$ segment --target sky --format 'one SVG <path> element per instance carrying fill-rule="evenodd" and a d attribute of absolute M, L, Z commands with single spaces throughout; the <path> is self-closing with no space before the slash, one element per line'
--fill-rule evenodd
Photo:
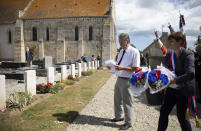
<path fill-rule="evenodd" d="M 184 16 L 186 24 L 184 27 L 184 30 L 186 34 L 187 43 L 187 47 L 194 49 L 194 43 L 196 42 L 197 38 L 200 33 L 201 19 L 201 0 L 115 0 L 115 9 L 116 17 L 115 17 L 117 33 L 117 46 L 119 49 L 118 35 L 123 32 L 129 33 L 131 41 L 130 43 L 134 44 L 138 49 L 142 51 L 144 49 L 150 44 L 152 43 L 155 38 L 154 31 L 155 30 L 159 31 L 158 32 L 161 36 L 162 30 L 169 33 L 168 23 L 170 23 L 175 31 L 179 31 L 179 15 L 180 17 L 179 11 Z"/>

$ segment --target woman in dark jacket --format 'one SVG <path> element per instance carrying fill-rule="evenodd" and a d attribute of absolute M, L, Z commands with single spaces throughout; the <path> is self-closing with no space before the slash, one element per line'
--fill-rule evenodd
<path fill-rule="evenodd" d="M 171 55 L 173 51 L 175 55 L 174 68 L 175 66 L 174 71 L 177 77 L 171 79 L 170 84 L 165 93 L 165 95 L 163 103 L 160 111 L 160 115 L 158 125 L 158 131 L 164 131 L 167 129 L 168 123 L 168 116 L 175 105 L 176 105 L 177 111 L 177 115 L 182 131 L 192 131 L 191 126 L 189 121 L 185 119 L 185 115 L 187 107 L 188 100 L 188 96 L 194 96 L 195 92 L 195 88 L 194 73 L 195 75 L 194 69 L 195 71 L 194 62 L 194 53 L 182 47 L 185 45 L 186 41 L 185 36 L 180 32 L 173 32 L 168 38 L 168 44 L 169 44 L 172 51 L 168 53 L 167 54 L 164 60 L 164 66 L 165 66 L 170 69 L 172 68 Z M 171 88 L 171 84 L 176 84 L 176 88 Z"/>

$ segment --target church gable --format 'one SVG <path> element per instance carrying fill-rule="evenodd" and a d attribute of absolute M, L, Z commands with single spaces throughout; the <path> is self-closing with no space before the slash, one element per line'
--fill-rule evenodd
<path fill-rule="evenodd" d="M 108 15 L 107 11 L 108 13 L 110 5 L 110 0 L 34 0 L 30 7 L 28 9 L 22 17 L 24 19 L 30 19 L 49 18 L 62 18 L 71 17 L 96 16 L 106 16 Z"/>

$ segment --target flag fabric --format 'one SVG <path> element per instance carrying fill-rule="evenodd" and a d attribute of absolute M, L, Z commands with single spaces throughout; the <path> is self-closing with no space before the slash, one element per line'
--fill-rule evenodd
<path fill-rule="evenodd" d="M 182 15 L 180 14 L 179 26 L 180 32 L 182 32 L 185 36 L 185 32 L 183 28 L 186 24 L 185 22 L 184 15 Z M 185 49 L 187 47 L 187 43 L 185 43 L 184 46 Z"/>
<path fill-rule="evenodd" d="M 197 128 L 201 128 L 201 125 L 198 118 L 197 107 L 196 103 L 195 96 L 188 96 L 188 102 L 185 116 L 185 119 L 188 120 L 190 119 L 190 113 L 189 113 L 191 100 L 192 97 L 193 103 L 192 102 L 193 106 L 193 107 L 195 115 L 195 120 L 196 126 Z"/>
<path fill-rule="evenodd" d="M 174 30 L 171 25 L 170 22 L 168 26 L 168 27 L 170 31 L 171 35 L 174 31 Z"/>
<path fill-rule="evenodd" d="M 182 15 L 180 14 L 179 26 L 180 32 L 184 33 L 182 32 L 184 32 L 183 26 L 185 26 L 185 22 L 184 15 Z"/>
<path fill-rule="evenodd" d="M 158 31 L 155 31 L 155 35 L 161 50 L 164 55 L 167 53 L 167 49 L 160 39 L 159 40 L 159 36 L 157 32 Z"/>

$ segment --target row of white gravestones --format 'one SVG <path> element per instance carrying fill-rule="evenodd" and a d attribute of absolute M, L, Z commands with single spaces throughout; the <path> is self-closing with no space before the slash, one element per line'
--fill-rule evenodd
<path fill-rule="evenodd" d="M 94 65 L 95 67 L 95 65 L 93 60 L 92 63 L 92 69 L 95 69 Z"/>
<path fill-rule="evenodd" d="M 54 83 L 54 79 L 55 75 L 54 71 L 54 67 L 48 67 L 47 70 L 47 81 L 50 83 Z"/>
<path fill-rule="evenodd" d="M 97 61 L 95 61 L 95 69 L 97 69 Z"/>
<path fill-rule="evenodd" d="M 36 95 L 36 71 L 34 70 L 28 70 L 24 72 L 25 84 L 25 91 L 26 91 L 32 94 L 30 95 Z M 0 109 L 6 106 L 6 97 L 5 80 L 5 75 L 0 75 L 0 105 Z M 47 70 L 47 78 L 48 82 L 53 83 L 54 83 L 54 67 L 48 67 Z M 62 65 L 61 68 L 61 78 L 62 80 L 66 79 L 68 74 L 67 73 L 67 69 L 66 65 Z M 92 69 L 97 69 L 97 65 L 99 68 L 99 61 L 92 61 Z M 75 79 L 75 64 L 72 64 L 70 70 L 71 68 L 71 74 Z M 81 76 L 82 68 L 81 63 L 78 63 L 78 74 L 79 78 Z M 87 71 L 87 63 L 84 63 L 83 67 L 84 67 L 83 71 Z M 88 69 L 91 69 L 91 62 L 88 62 Z"/>
<path fill-rule="evenodd" d="M 83 71 L 86 72 L 87 70 L 87 63 L 83 63 L 84 67 L 83 65 Z"/>
<path fill-rule="evenodd" d="M 65 80 L 66 79 L 68 74 L 67 73 L 67 66 L 65 65 L 61 65 L 61 80 Z"/>
<path fill-rule="evenodd" d="M 74 79 L 75 77 L 75 64 L 71 64 L 71 74 Z"/>
<path fill-rule="evenodd" d="M 27 72 L 26 70 L 24 74 L 25 82 L 25 91 L 26 91 L 32 95 L 36 95 L 36 71 L 34 70 L 27 70 Z M 5 75 L 0 75 L 0 86 L 1 84 L 0 89 L 0 108 L 1 110 L 6 107 L 6 92 L 5 79 Z"/>
<path fill-rule="evenodd" d="M 80 63 L 78 63 L 78 77 L 81 77 L 82 73 L 81 75 L 82 69 L 82 64 Z"/>
<path fill-rule="evenodd" d="M 32 95 L 36 95 L 36 70 L 27 70 L 27 72 L 26 70 L 24 74 L 25 82 L 25 91 L 26 91 Z"/>
<path fill-rule="evenodd" d="M 81 76 L 81 72 L 84 71 L 85 72 L 89 69 L 97 69 L 98 66 L 99 68 L 99 61 L 91 61 L 93 62 L 88 62 L 88 66 L 87 68 L 87 63 L 76 63 L 76 65 L 75 64 L 71 64 L 70 70 L 70 74 L 71 74 L 74 79 L 75 77 L 75 66 L 77 65 L 78 67 L 78 76 L 80 77 Z M 66 78 L 67 77 L 62 75 L 62 79 Z M 65 66 L 61 67 L 66 69 L 66 66 L 64 67 Z M 68 73 L 63 73 L 66 74 Z M 83 67 L 83 71 L 82 69 Z"/>
<path fill-rule="evenodd" d="M 6 95 L 5 82 L 5 75 L 0 75 L 0 108 L 1 110 L 6 107 Z"/>
<path fill-rule="evenodd" d="M 88 62 L 88 69 L 91 69 L 91 62 Z"/>

